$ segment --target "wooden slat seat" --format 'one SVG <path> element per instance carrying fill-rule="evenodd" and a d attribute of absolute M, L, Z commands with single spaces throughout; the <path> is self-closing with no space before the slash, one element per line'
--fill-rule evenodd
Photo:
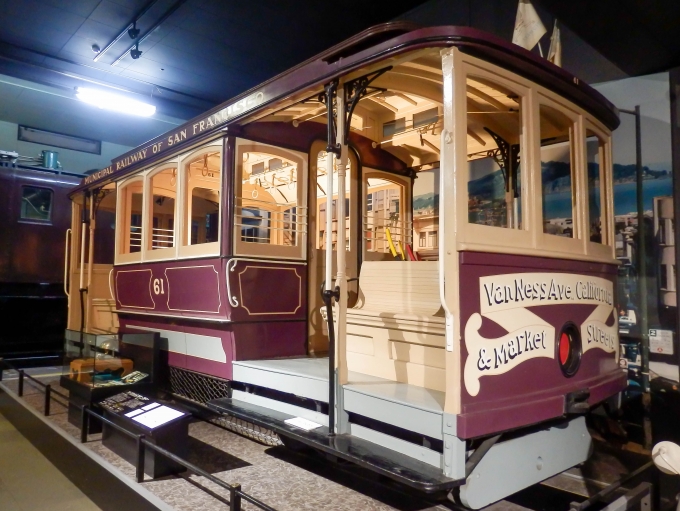
<path fill-rule="evenodd" d="M 363 261 L 359 282 L 359 299 L 355 307 L 347 311 L 347 358 L 349 370 L 441 391 L 445 391 L 445 321 L 439 297 L 438 268 L 436 261 L 411 262 L 399 261 Z"/>

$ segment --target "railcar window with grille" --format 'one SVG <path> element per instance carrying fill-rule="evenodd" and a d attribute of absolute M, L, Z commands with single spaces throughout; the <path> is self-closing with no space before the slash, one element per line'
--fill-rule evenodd
<path fill-rule="evenodd" d="M 183 240 L 183 245 L 200 245 L 219 242 L 219 230 L 221 191 L 221 150 L 214 148 L 208 148 L 198 151 L 196 155 L 191 155 L 183 166 L 186 186 L 185 199 L 185 226 Z"/>
<path fill-rule="evenodd" d="M 439 229 L 439 168 L 433 169 L 419 172 L 413 186 L 412 217 L 412 230 L 414 238 L 418 239 L 417 247 L 412 247 L 420 260 L 434 260 L 438 259 L 438 251 L 427 245 L 427 239 L 428 233 Z"/>
<path fill-rule="evenodd" d="M 410 226 L 405 225 L 405 217 L 401 206 L 405 193 L 404 186 L 392 180 L 384 179 L 382 174 L 367 171 L 368 176 L 365 181 L 366 195 L 366 209 L 363 220 L 364 228 L 364 240 L 367 257 L 375 259 L 372 255 L 382 254 L 391 260 L 390 240 L 397 251 L 405 254 L 406 245 L 410 243 Z"/>
<path fill-rule="evenodd" d="M 599 243 L 603 243 L 604 214 L 604 210 L 606 203 L 604 199 L 604 186 L 605 180 L 603 174 L 603 167 L 605 144 L 592 130 L 586 130 L 587 170 L 588 196 L 589 234 L 590 241 Z"/>
<path fill-rule="evenodd" d="M 53 194 L 52 190 L 46 188 L 27 186 L 22 187 L 22 193 L 20 211 L 20 219 L 25 220 L 48 222 L 51 220 L 51 214 L 53 198 Z"/>
<path fill-rule="evenodd" d="M 468 219 L 470 223 L 505 228 L 522 229 L 521 174 L 522 97 L 499 84 L 482 77 L 467 76 L 467 156 L 469 164 L 468 197 Z"/>
<path fill-rule="evenodd" d="M 305 187 L 303 161 L 298 154 L 271 146 L 239 141 L 236 170 L 235 221 L 234 241 L 238 252 L 246 255 L 283 256 L 299 257 L 304 251 L 306 225 L 306 210 L 303 197 Z"/>
<path fill-rule="evenodd" d="M 140 178 L 136 180 L 125 184 L 121 187 L 120 196 L 120 209 L 119 217 L 121 222 L 120 239 L 120 253 L 123 254 L 141 253 L 143 234 L 142 220 L 143 202 L 143 182 Z"/>
<path fill-rule="evenodd" d="M 575 201 L 574 190 L 572 145 L 574 126 L 574 121 L 564 113 L 556 108 L 541 103 L 539 110 L 540 114 L 541 170 L 543 205 L 543 231 L 549 234 L 571 238 L 575 237 L 574 207 Z"/>
<path fill-rule="evenodd" d="M 153 174 L 151 178 L 151 191 L 152 195 L 151 202 L 151 238 L 149 241 L 149 249 L 154 250 L 175 247 L 175 241 L 174 229 L 175 225 L 175 209 L 177 193 L 177 169 L 173 167 L 163 169 Z"/>

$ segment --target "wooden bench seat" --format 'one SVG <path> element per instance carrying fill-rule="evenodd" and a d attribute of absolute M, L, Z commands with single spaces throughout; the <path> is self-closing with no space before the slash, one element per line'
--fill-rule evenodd
<path fill-rule="evenodd" d="M 347 311 L 347 361 L 349 370 L 422 387 L 445 391 L 445 320 L 439 297 L 438 268 L 436 261 L 411 262 L 401 261 L 363 261 L 359 282 L 359 298 L 355 307 Z"/>

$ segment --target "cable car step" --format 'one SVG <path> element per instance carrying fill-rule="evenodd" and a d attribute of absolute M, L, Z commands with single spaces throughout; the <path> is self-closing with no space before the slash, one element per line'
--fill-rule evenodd
<path fill-rule="evenodd" d="M 328 437 L 328 427 L 324 426 L 308 431 L 286 424 L 285 420 L 294 418 L 294 416 L 266 408 L 230 398 L 221 398 L 207 402 L 208 406 L 215 411 L 235 417 L 272 430 L 281 436 L 295 440 L 315 449 L 348 461 L 398 482 L 426 493 L 445 492 L 463 484 L 465 480 L 457 480 L 445 477 L 440 469 L 391 450 L 351 435 L 342 434 Z"/>

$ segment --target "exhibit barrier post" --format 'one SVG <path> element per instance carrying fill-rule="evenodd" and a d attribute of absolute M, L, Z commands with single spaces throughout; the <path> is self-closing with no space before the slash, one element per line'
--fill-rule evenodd
<path fill-rule="evenodd" d="M 3 380 L 3 374 L 6 366 L 5 365 L 4 360 L 1 356 L 0 359 L 0 382 L 4 381 Z"/>
<path fill-rule="evenodd" d="M 241 511 L 241 496 L 237 492 L 241 491 L 241 484 L 237 484 L 233 485 L 230 491 L 230 500 L 229 507 L 230 511 Z"/>
<path fill-rule="evenodd" d="M 49 384 L 45 387 L 44 402 L 44 415 L 49 417 L 50 413 L 51 390 L 51 385 Z"/>
<path fill-rule="evenodd" d="M 145 435 L 136 435 L 136 447 L 137 451 L 136 470 L 136 479 L 138 483 L 143 482 L 144 478 L 145 447 L 144 441 Z"/>
<path fill-rule="evenodd" d="M 89 431 L 89 419 L 87 411 L 87 405 L 83 405 L 81 408 L 81 443 L 87 443 L 87 438 Z"/>
<path fill-rule="evenodd" d="M 18 394 L 19 397 L 23 397 L 24 387 L 24 371 L 22 368 L 19 372 Z"/>
<path fill-rule="evenodd" d="M 136 440 L 138 452 L 136 474 L 138 482 L 142 482 L 144 475 L 144 455 L 147 448 L 177 463 L 195 474 L 204 478 L 229 492 L 230 497 L 229 504 L 230 511 L 240 511 L 243 499 L 244 500 L 265 511 L 276 511 L 275 509 L 242 491 L 240 484 L 230 484 L 220 479 L 173 453 L 147 440 L 144 435 L 138 435 L 124 428 L 83 405 L 82 410 L 83 416 L 90 415 L 105 424 Z M 81 440 L 87 441 L 86 423 L 84 419 L 81 431 Z"/>

